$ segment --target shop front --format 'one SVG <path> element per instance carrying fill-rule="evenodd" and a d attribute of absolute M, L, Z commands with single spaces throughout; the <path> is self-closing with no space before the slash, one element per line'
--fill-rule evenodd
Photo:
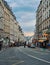
<path fill-rule="evenodd" d="M 47 35 L 48 33 L 48 42 L 49 40 L 47 47 L 50 48 L 50 28 L 49 28 L 46 33 Z"/>
<path fill-rule="evenodd" d="M 43 37 L 38 40 L 39 44 L 39 47 L 43 48 L 47 48 L 48 41 L 46 37 Z"/>

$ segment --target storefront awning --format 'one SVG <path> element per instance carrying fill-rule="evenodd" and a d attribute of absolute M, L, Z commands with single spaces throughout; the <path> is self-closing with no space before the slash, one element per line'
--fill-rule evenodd
<path fill-rule="evenodd" d="M 48 39 L 45 37 L 43 37 L 42 40 L 44 40 L 44 41 Z"/>
<path fill-rule="evenodd" d="M 44 40 L 38 40 L 38 42 L 44 42 Z"/>
<path fill-rule="evenodd" d="M 39 42 L 43 42 L 47 40 L 47 38 L 45 37 L 41 38 L 39 38 Z"/>
<path fill-rule="evenodd" d="M 43 38 L 39 38 L 39 40 L 47 40 L 47 38 L 45 37 L 41 37 Z"/>
<path fill-rule="evenodd" d="M 43 36 L 48 36 L 48 34 L 44 33 Z"/>

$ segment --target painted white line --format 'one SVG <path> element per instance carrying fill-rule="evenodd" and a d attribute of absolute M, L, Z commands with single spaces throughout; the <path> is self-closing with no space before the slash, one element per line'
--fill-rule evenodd
<path fill-rule="evenodd" d="M 26 55 L 36 59 L 42 61 L 46 63 L 49 63 L 50 65 L 50 62 L 43 59 L 38 58 L 34 56 L 27 54 Z"/>
<path fill-rule="evenodd" d="M 28 56 L 38 60 L 46 63 L 50 64 L 50 62 L 46 60 L 36 57 L 24 52 L 20 49 L 18 50 L 20 51 L 24 54 Z"/>
<path fill-rule="evenodd" d="M 20 62 L 15 63 L 12 65 L 17 65 L 23 63 L 24 63 L 24 61 L 20 61 Z"/>

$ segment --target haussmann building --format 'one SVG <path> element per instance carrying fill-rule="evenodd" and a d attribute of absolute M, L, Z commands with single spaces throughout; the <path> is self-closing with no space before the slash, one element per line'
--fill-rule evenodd
<path fill-rule="evenodd" d="M 41 43 L 44 42 L 43 44 L 39 44 L 43 46 L 47 46 L 49 42 L 50 43 L 50 0 L 41 0 L 40 3 L 37 9 L 37 11 L 36 11 L 36 36 L 37 36 L 37 40 L 40 42 L 41 42 Z M 45 41 L 45 42 L 44 42 Z"/>
<path fill-rule="evenodd" d="M 15 42 L 24 42 L 24 35 L 22 30 L 19 24 L 16 19 L 16 18 L 11 9 L 5 0 L 0 0 L 0 41 L 3 40 L 4 41 L 3 45 L 5 45 L 5 46 Z"/>

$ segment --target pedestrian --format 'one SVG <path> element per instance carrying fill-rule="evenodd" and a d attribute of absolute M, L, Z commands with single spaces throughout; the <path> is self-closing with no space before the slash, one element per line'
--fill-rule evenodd
<path fill-rule="evenodd" d="M 2 41 L 0 41 L 0 51 L 2 47 Z"/>
<path fill-rule="evenodd" d="M 24 49 L 26 45 L 26 40 L 24 43 Z"/>

